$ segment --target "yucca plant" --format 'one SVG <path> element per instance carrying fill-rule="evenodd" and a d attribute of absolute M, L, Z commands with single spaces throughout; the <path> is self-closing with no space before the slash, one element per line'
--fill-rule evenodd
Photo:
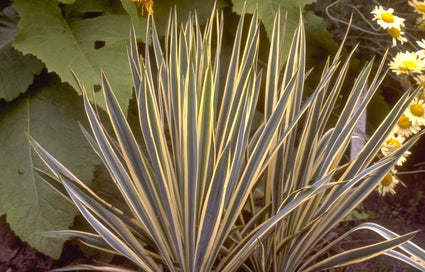
<path fill-rule="evenodd" d="M 282 59 L 282 40 L 279 13 L 276 17 L 267 64 L 263 72 L 258 63 L 260 26 L 256 13 L 252 17 L 247 30 L 243 35 L 244 15 L 239 22 L 230 61 L 224 65 L 220 59 L 224 16 L 215 11 L 202 31 L 195 15 L 179 28 L 176 12 L 171 13 L 163 48 L 151 17 L 145 41 L 151 41 L 151 47 L 146 43 L 143 59 L 139 56 L 135 32 L 131 30 L 128 54 L 138 108 L 141 139 L 133 133 L 106 77 L 102 73 L 102 84 L 109 121 L 100 119 L 90 101 L 84 86 L 80 84 L 92 134 L 83 128 L 83 132 L 109 172 L 114 183 L 128 206 L 127 213 L 102 199 L 30 137 L 31 145 L 54 174 L 35 169 L 48 184 L 75 204 L 97 234 L 71 230 L 46 234 L 61 237 L 78 237 L 88 245 L 125 256 L 144 271 L 314 271 L 356 263 L 384 253 L 402 260 L 419 269 L 425 270 L 417 260 L 425 262 L 425 251 L 408 241 L 415 233 L 399 236 L 380 226 L 369 223 L 360 225 L 328 243 L 323 243 L 326 234 L 370 194 L 399 158 L 417 139 L 412 139 L 388 157 L 378 157 L 378 151 L 415 92 L 405 93 L 355 158 L 350 161 L 344 158 L 359 119 L 384 77 L 384 58 L 377 72 L 372 76 L 372 62 L 367 64 L 358 75 L 336 121 L 332 117 L 348 68 L 350 56 L 340 65 L 341 47 L 332 61 L 328 61 L 312 96 L 305 97 L 304 82 L 309 79 L 305 66 L 305 40 L 302 19 L 294 35 L 285 66 Z M 384 241 L 330 256 L 325 255 L 334 244 L 359 229 L 369 229 L 383 236 Z M 116 268 L 79 265 L 61 270 L 81 268 L 120 271 Z M 264 112 L 257 112 L 258 99 L 264 100 Z M 220 75 L 224 66 L 227 71 L 226 81 L 221 82 Z M 112 123 L 113 133 L 106 132 L 105 122 Z M 253 121 L 260 116 L 259 125 Z"/>

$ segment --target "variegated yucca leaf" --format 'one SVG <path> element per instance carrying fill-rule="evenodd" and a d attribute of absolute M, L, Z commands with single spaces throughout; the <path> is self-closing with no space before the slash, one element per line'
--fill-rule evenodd
<path fill-rule="evenodd" d="M 421 266 L 410 257 L 425 261 L 424 251 L 409 241 L 415 233 L 399 236 L 377 225 L 364 224 L 346 233 L 342 238 L 361 228 L 374 231 L 384 237 L 384 241 L 328 257 L 324 254 L 338 239 L 320 247 L 326 234 L 372 192 L 402 154 L 411 147 L 418 137 L 412 138 L 390 156 L 381 159 L 378 155 L 380 148 L 415 93 L 405 93 L 353 161 L 347 161 L 344 157 L 359 120 L 385 76 L 384 59 L 374 75 L 371 62 L 365 65 L 357 77 L 336 121 L 331 118 L 341 92 L 352 52 L 341 65 L 342 44 L 333 60 L 327 62 L 315 91 L 306 98 L 304 85 L 309 73 L 306 69 L 306 45 L 302 18 L 293 38 L 286 63 L 281 63 L 282 43 L 280 15 L 276 15 L 267 64 L 264 68 L 258 63 L 260 24 L 255 13 L 247 25 L 242 16 L 236 31 L 232 54 L 228 64 L 220 59 L 224 16 L 215 10 L 205 27 L 201 28 L 195 14 L 180 27 L 175 10 L 170 17 L 168 29 L 162 47 L 152 17 L 146 33 L 146 43 L 143 57 L 139 55 L 135 32 L 131 29 L 128 56 L 137 103 L 141 138 L 133 132 L 105 74 L 102 72 L 102 88 L 109 120 L 101 120 L 88 98 L 88 93 L 75 75 L 84 97 L 84 104 L 92 133 L 83 128 L 83 133 L 101 159 L 129 209 L 127 213 L 102 199 L 30 137 L 33 148 L 52 171 L 53 175 L 37 170 L 44 181 L 75 204 L 98 234 L 74 231 L 50 232 L 45 234 L 62 238 L 77 237 L 85 243 L 101 250 L 114 251 L 124 256 L 146 271 L 310 271 L 348 265 L 382 254 L 393 256 L 416 267 Z M 260 125 L 253 124 L 258 115 L 257 100 L 265 101 Z M 96 269 L 85 265 L 67 269 Z M 107 131 L 104 121 L 112 124 L 112 131 Z M 224 69 L 227 74 L 223 83 L 220 76 Z"/>

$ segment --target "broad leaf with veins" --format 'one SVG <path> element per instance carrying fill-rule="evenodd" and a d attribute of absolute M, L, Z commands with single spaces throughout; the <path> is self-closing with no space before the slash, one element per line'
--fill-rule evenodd
<path fill-rule="evenodd" d="M 58 78 L 54 76 L 45 76 L 44 80 L 39 80 L 35 83 L 36 87 L 31 88 L 26 96 L 17 99 L 11 103 L 0 107 L 0 141 L 3 145 L 0 149 L 0 214 L 7 214 L 6 218 L 14 232 L 22 239 L 42 252 L 55 258 L 59 257 L 64 241 L 41 236 L 40 232 L 66 229 L 73 224 L 74 217 L 77 213 L 76 209 L 60 195 L 48 187 L 33 171 L 33 167 L 45 169 L 43 164 L 33 152 L 31 148 L 25 133 L 29 134 L 41 142 L 53 153 L 60 157 L 64 164 L 75 170 L 83 181 L 91 182 L 97 159 L 83 135 L 77 121 L 85 122 L 86 118 L 82 109 L 81 99 L 69 85 L 60 83 Z"/>
<path fill-rule="evenodd" d="M 13 6 L 9 6 L 0 11 L 0 82 L 0 100 L 3 99 L 7 101 L 11 101 L 26 91 L 30 84 L 32 83 L 34 76 L 40 73 L 44 65 L 33 55 L 24 55 L 20 52 L 12 47 L 12 43 L 18 32 L 16 25 L 18 18 L 15 8 Z"/>
<path fill-rule="evenodd" d="M 62 81 L 70 84 L 78 90 L 76 83 L 72 76 L 70 68 L 74 71 L 88 90 L 92 90 L 93 86 L 100 85 L 100 70 L 104 70 L 113 85 L 121 105 L 126 109 L 132 93 L 132 83 L 129 70 L 126 49 L 128 42 L 130 22 L 130 18 L 119 2 L 113 5 L 108 1 L 76 1 L 72 4 L 60 6 L 57 0 L 15 0 L 14 3 L 17 8 L 20 18 L 18 25 L 20 31 L 13 44 L 18 50 L 35 55 L 44 62 L 49 72 L 54 72 L 58 74 Z M 97 99 L 101 106 L 102 99 Z M 141 24 L 147 20 L 139 20 Z M 99 90 L 96 86 L 95 91 Z"/>
<path fill-rule="evenodd" d="M 292 35 L 298 25 L 300 14 L 306 4 L 309 4 L 315 2 L 314 0 L 269 0 L 265 1 L 255 0 L 232 0 L 233 3 L 232 10 L 240 15 L 245 5 L 245 11 L 248 13 L 253 13 L 257 9 L 259 18 L 263 24 L 269 38 L 271 37 L 273 28 L 274 16 L 279 9 L 281 14 L 281 26 L 285 25 L 285 38 L 283 41 L 283 45 L 285 49 L 282 59 L 285 60 L 288 53 Z"/>

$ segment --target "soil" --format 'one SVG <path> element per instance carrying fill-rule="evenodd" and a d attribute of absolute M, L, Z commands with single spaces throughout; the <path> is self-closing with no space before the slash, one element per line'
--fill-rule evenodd
<path fill-rule="evenodd" d="M 424 173 L 407 176 L 400 176 L 406 187 L 399 184 L 395 189 L 397 194 L 393 195 L 389 194 L 383 197 L 374 191 L 362 204 L 356 211 L 369 217 L 362 220 L 356 220 L 342 223 L 337 230 L 341 233 L 364 222 L 373 222 L 401 235 L 414 231 L 420 230 L 411 241 L 423 248 L 425 244 L 425 177 Z M 344 271 L 354 272 L 355 271 L 387 271 L 392 272 L 413 271 L 417 270 L 402 262 L 383 255 L 365 262 L 349 266 Z M 351 236 L 349 240 L 343 241 L 340 248 L 347 249 L 359 246 L 369 244 L 374 241 L 383 241 L 381 237 L 370 231 L 360 231 Z"/>
<path fill-rule="evenodd" d="M 51 268 L 55 261 L 51 258 L 30 247 L 25 243 L 22 242 L 10 229 L 9 225 L 6 223 L 5 216 L 1 216 L 0 219 L 0 271 L 9 272 L 28 271 L 32 271 L 36 272 L 41 271 L 45 271 Z"/>

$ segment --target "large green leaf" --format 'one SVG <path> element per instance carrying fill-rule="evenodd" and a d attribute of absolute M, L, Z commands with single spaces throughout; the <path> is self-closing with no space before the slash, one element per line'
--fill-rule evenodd
<path fill-rule="evenodd" d="M 22 93 L 24 93 L 33 81 L 34 75 L 39 74 L 43 68 L 43 64 L 32 55 L 25 55 L 14 49 L 10 45 L 0 48 L 0 99 L 3 99 L 7 101 L 11 101 L 16 98 Z"/>
<path fill-rule="evenodd" d="M 136 27 L 136 31 L 139 32 L 140 30 L 139 28 L 138 30 L 139 24 L 139 12 L 136 5 L 131 1 L 133 0 L 120 0 L 122 6 L 126 12 L 131 18 L 135 27 Z"/>
<path fill-rule="evenodd" d="M 146 15 L 137 17 L 135 6 L 129 0 L 115 1 L 84 0 L 68 1 L 59 1 L 70 5 L 60 6 L 57 0 L 14 0 L 21 19 L 18 24 L 20 32 L 14 43 L 15 48 L 25 53 L 30 53 L 36 56 L 44 62 L 49 72 L 56 72 L 64 82 L 70 83 L 74 88 L 78 89 L 69 70 L 71 68 L 90 91 L 94 85 L 100 86 L 100 72 L 102 67 L 113 86 L 121 106 L 126 110 L 132 93 L 132 83 L 127 62 L 126 47 L 128 43 L 130 15 L 139 30 L 138 34 L 144 33 L 146 22 Z M 203 1 L 197 0 L 174 1 L 169 0 L 154 3 L 155 15 L 160 33 L 164 33 L 170 9 L 176 5 L 180 12 L 186 15 L 196 8 L 201 23 L 210 15 L 210 11 L 214 4 L 214 0 Z M 103 108 L 103 100 L 96 95 L 98 103 Z M 220 0 L 217 5 L 223 6 L 224 1 Z M 143 34 L 140 40 L 144 39 Z"/>
<path fill-rule="evenodd" d="M 9 6 L 0 11 L 0 37 L 0 99 L 3 99 L 7 101 L 11 101 L 26 91 L 29 85 L 33 82 L 33 78 L 35 74 L 39 74 L 43 68 L 43 64 L 32 55 L 24 55 L 11 46 L 13 40 L 18 32 L 16 25 L 18 18 L 17 14 L 13 6 Z"/>
<path fill-rule="evenodd" d="M 32 151 L 25 133 L 29 133 L 36 139 L 45 145 L 69 167 L 78 173 L 82 180 L 91 181 L 97 160 L 89 145 L 83 136 L 77 122 L 87 120 L 81 107 L 81 99 L 69 85 L 60 83 L 57 77 L 47 76 L 35 83 L 38 87 L 31 88 L 27 96 L 15 100 L 0 109 L 0 142 L 3 146 L 0 150 L 0 164 L 2 168 L 0 172 L 0 214 L 7 213 L 7 220 L 16 234 L 32 246 L 53 257 L 59 257 L 63 241 L 40 236 L 40 232 L 65 229 L 72 225 L 77 210 L 58 194 L 52 190 L 33 172 L 33 168 L 43 168 L 43 164 Z"/>
<path fill-rule="evenodd" d="M 324 18 L 318 16 L 311 10 L 306 10 L 303 15 L 305 21 L 307 38 L 310 46 L 307 51 L 314 50 L 314 52 L 310 52 L 310 54 L 319 54 L 319 51 L 323 56 L 323 51 L 326 51 L 326 56 L 331 54 L 337 51 L 339 46 L 335 41 L 331 33 L 327 29 L 327 24 Z"/>
<path fill-rule="evenodd" d="M 126 48 L 128 42 L 130 18 L 120 4 L 109 1 L 84 0 L 76 1 L 72 4 L 60 7 L 57 0 L 36 0 L 32 1 L 22 0 L 14 0 L 21 19 L 17 25 L 20 31 L 13 45 L 24 53 L 30 53 L 36 56 L 44 62 L 49 72 L 56 72 L 63 82 L 67 82 L 78 89 L 69 69 L 70 67 L 80 78 L 82 83 L 86 85 L 88 90 L 92 89 L 94 85 L 100 85 L 100 72 L 102 68 L 109 77 L 111 82 L 115 86 L 116 94 L 121 105 L 126 109 L 132 92 L 132 84 L 127 61 Z M 146 20 L 138 20 L 142 23 Z M 103 99 L 97 99 L 100 103 Z"/>
<path fill-rule="evenodd" d="M 252 13 L 256 10 L 258 10 L 258 17 L 262 22 L 269 38 L 271 38 L 274 20 L 274 16 L 280 7 L 281 19 L 281 25 L 286 24 L 285 31 L 285 38 L 283 41 L 283 46 L 285 49 L 283 53 L 282 59 L 285 60 L 288 52 L 291 41 L 290 37 L 292 37 L 298 24 L 301 12 L 306 4 L 314 2 L 314 0 L 270 0 L 266 2 L 259 0 L 232 0 L 233 4 L 232 10 L 237 13 L 241 14 L 245 5 L 245 12 Z"/>
<path fill-rule="evenodd" d="M 60 2 L 64 4 L 71 4 L 76 1 L 74 0 L 57 0 Z"/>

